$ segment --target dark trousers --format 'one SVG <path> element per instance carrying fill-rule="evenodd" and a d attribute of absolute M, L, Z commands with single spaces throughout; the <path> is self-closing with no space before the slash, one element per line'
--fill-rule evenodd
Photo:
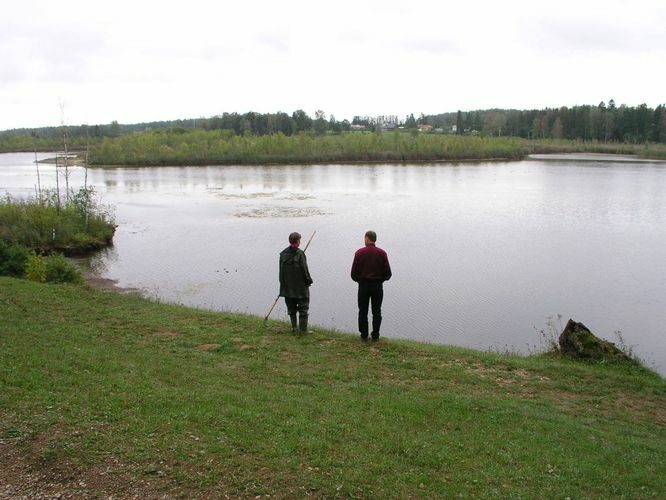
<path fill-rule="evenodd" d="M 368 309 L 371 304 L 372 316 L 372 331 L 371 333 L 373 338 L 378 338 L 382 319 L 381 312 L 381 307 L 383 299 L 383 286 L 381 282 L 373 283 L 359 283 L 358 294 L 358 306 L 359 310 L 358 321 L 358 327 L 362 337 L 368 337 Z"/>
<path fill-rule="evenodd" d="M 298 311 L 299 316 L 304 317 L 308 317 L 309 305 L 309 298 L 293 298 L 285 297 L 285 301 L 287 309 L 289 316 L 295 316 Z"/>

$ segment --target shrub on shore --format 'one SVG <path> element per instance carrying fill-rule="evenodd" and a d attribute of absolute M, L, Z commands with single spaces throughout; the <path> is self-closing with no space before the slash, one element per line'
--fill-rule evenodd
<path fill-rule="evenodd" d="M 379 162 L 450 161 L 496 159 L 519 159 L 531 153 L 561 153 L 580 152 L 630 154 L 650 158 L 666 158 L 666 147 L 659 144 L 604 143 L 593 141 L 541 139 L 531 140 L 519 138 L 470 135 L 465 136 L 445 134 L 395 131 L 377 133 L 357 132 L 318 136 L 312 133 L 301 133 L 289 137 L 280 133 L 260 136 L 249 134 L 241 136 L 233 134 L 226 130 L 180 130 L 176 131 L 148 131 L 104 140 L 90 151 L 90 163 L 98 165 L 138 165 L 142 166 L 183 165 L 270 164 L 348 162 Z"/>
<path fill-rule="evenodd" d="M 28 249 L 21 245 L 7 242 L 1 239 L 0 240 L 0 276 L 23 277 L 30 253 Z"/>
<path fill-rule="evenodd" d="M 479 159 L 501 158 L 508 159 L 519 158 L 525 154 L 523 139 L 509 137 L 494 137 L 462 136 L 422 133 L 413 134 L 400 132 L 366 133 L 349 133 L 319 136 L 307 132 L 288 137 L 280 133 L 262 136 L 247 135 L 243 136 L 232 135 L 223 130 L 208 131 L 194 130 L 181 132 L 171 132 L 151 131 L 105 140 L 91 151 L 90 163 L 100 165 L 167 165 L 179 164 L 190 165 L 223 164 L 307 163 L 384 161 L 393 162 Z"/>
<path fill-rule="evenodd" d="M 94 191 L 90 188 L 71 195 L 63 203 L 54 192 L 48 192 L 39 199 L 18 200 L 8 196 L 0 202 L 0 239 L 5 241 L 22 245 L 39 253 L 48 253 L 59 251 L 68 254 L 81 253 L 110 244 L 115 230 L 112 217 L 108 209 L 97 204 Z"/>
<path fill-rule="evenodd" d="M 83 277 L 79 269 L 65 259 L 63 255 L 57 253 L 44 256 L 36 253 L 21 245 L 0 240 L 0 276 L 6 276 L 20 278 L 26 278 L 30 280 L 45 283 L 83 283 Z"/>
<path fill-rule="evenodd" d="M 81 271 L 75 266 L 67 261 L 62 254 L 55 254 L 44 256 L 38 255 L 33 253 L 29 256 L 25 271 L 26 277 L 30 280 L 45 283 L 69 283 L 82 284 L 84 281 Z"/>
<path fill-rule="evenodd" d="M 78 193 L 72 194 L 63 203 L 54 192 L 48 192 L 39 199 L 25 200 L 16 200 L 9 196 L 0 201 L 0 275 L 24 278 L 39 282 L 58 283 L 83 283 L 83 278 L 78 268 L 66 260 L 62 254 L 81 254 L 110 244 L 115 228 L 110 212 L 96 203 L 92 189 L 81 189 Z"/>

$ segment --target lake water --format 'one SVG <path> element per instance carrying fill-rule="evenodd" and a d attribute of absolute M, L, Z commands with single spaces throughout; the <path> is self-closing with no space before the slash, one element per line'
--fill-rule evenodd
<path fill-rule="evenodd" d="M 277 273 L 278 254 L 286 245 L 289 232 L 300 231 L 306 242 L 315 229 L 317 233 L 307 253 L 312 276 L 311 323 L 350 332 L 356 332 L 356 285 L 348 278 L 354 251 L 362 245 L 364 231 L 372 229 L 378 233 L 378 246 L 387 250 L 395 277 L 385 284 L 383 336 L 487 349 L 527 352 L 541 346 L 537 330 L 545 329 L 550 316 L 562 315 L 562 325 L 570 317 L 585 324 L 596 334 L 615 342 L 617 330 L 641 357 L 666 374 L 666 163 L 600 155 L 556 156 L 509 162 L 407 165 L 232 166 L 89 169 L 89 182 L 95 186 L 103 203 L 114 205 L 118 225 L 113 247 L 91 258 L 91 265 L 103 276 L 161 299 L 209 309 L 266 315 L 278 292 Z M 23 196 L 34 194 L 36 177 L 33 154 L 0 154 L 0 191 Z M 41 164 L 42 186 L 55 186 L 55 167 Z M 83 185 L 82 168 L 72 168 L 71 185 Z M 271 318 L 286 319 L 286 310 L 281 300 Z"/>

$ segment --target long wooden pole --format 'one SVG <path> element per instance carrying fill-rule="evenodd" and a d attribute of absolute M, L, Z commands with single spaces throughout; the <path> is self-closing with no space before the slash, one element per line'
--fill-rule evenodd
<path fill-rule="evenodd" d="M 264 323 L 266 323 L 269 317 L 277 303 L 279 301 L 280 295 L 278 294 L 272 306 L 268 312 L 264 319 Z M 310 244 L 316 233 L 316 229 L 310 238 L 307 243 L 306 246 L 303 251 L 305 253 L 307 250 Z"/>

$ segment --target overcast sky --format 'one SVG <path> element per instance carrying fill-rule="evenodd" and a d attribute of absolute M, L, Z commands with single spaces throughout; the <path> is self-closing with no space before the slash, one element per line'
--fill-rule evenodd
<path fill-rule="evenodd" d="M 123 123 L 212 116 L 227 111 L 287 112 L 302 109 L 312 116 L 318 108 L 340 120 L 358 115 L 435 113 L 496 107 L 524 109 L 594 104 L 611 99 L 632 106 L 645 103 L 652 107 L 666 103 L 666 0 L 521 1 L 367 0 L 306 1 L 240 0 L 234 2 L 197 0 L 183 2 L 127 0 L 109 2 L 38 0 L 6 1 L 0 10 L 0 129 L 60 124 L 62 116 L 67 124 Z"/>

